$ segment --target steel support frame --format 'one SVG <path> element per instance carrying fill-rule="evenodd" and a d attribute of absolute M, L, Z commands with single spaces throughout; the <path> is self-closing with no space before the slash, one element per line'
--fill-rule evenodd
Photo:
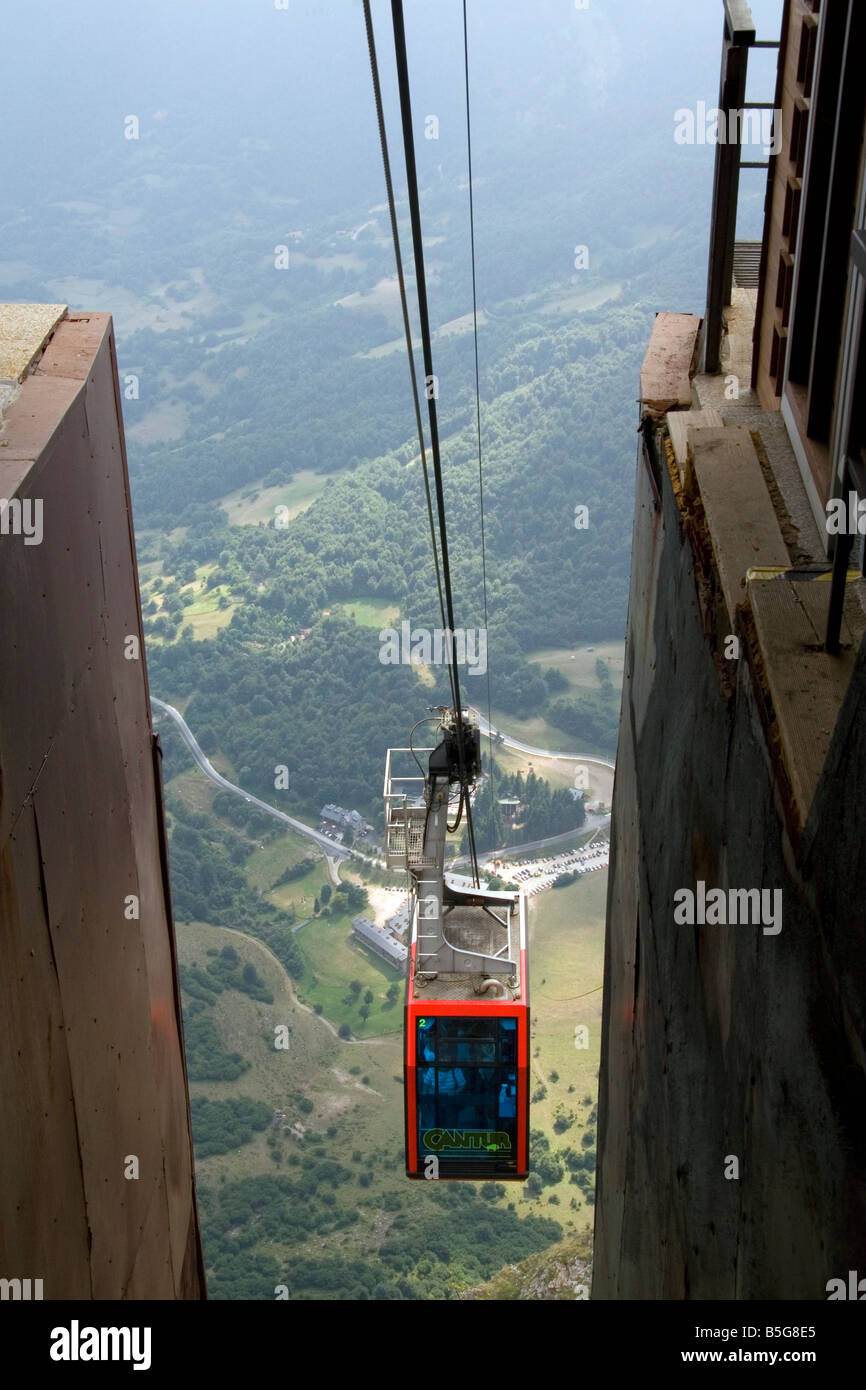
<path fill-rule="evenodd" d="M 756 33 L 749 6 L 744 0 L 725 0 L 725 15 L 719 101 L 718 106 L 725 116 L 725 139 L 716 145 L 707 295 L 704 353 L 704 372 L 711 374 L 719 371 L 725 309 L 731 302 L 741 155 L 741 124 L 737 122 L 737 140 L 731 142 L 731 112 L 744 110 L 747 76 L 748 50 L 756 42 Z"/>

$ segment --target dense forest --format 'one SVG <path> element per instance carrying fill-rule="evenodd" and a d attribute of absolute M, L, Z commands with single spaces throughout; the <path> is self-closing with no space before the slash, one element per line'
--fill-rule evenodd
<path fill-rule="evenodd" d="M 546 643 L 556 646 L 618 633 L 624 624 L 635 449 L 629 402 L 634 390 L 634 363 L 647 338 L 646 317 L 636 309 L 595 314 L 504 348 L 498 333 L 488 341 L 498 357 L 491 372 L 483 441 L 485 530 L 491 659 L 505 698 L 515 654 L 538 646 L 540 614 Z M 282 528 L 276 516 L 266 526 L 226 529 L 220 510 L 198 503 L 175 513 L 175 524 L 188 528 L 176 540 L 144 544 L 140 559 L 159 556 L 166 574 L 183 582 L 193 564 L 215 564 L 207 582 L 243 599 L 243 610 L 232 619 L 247 640 L 278 642 L 313 624 L 330 604 L 367 597 L 390 600 L 414 623 L 434 623 L 435 585 L 418 442 L 410 440 L 400 449 L 340 474 L 309 509 Z M 446 445 L 443 460 L 455 605 L 464 627 L 483 626 L 478 463 L 472 428 L 467 423 Z M 576 508 L 587 507 L 586 524 L 578 530 Z M 310 466 L 302 454 L 294 467 Z"/>
<path fill-rule="evenodd" d="M 293 804 L 309 809 L 329 799 L 372 811 L 383 748 L 400 743 L 428 704 L 448 701 L 446 671 L 439 667 L 435 689 L 423 689 L 412 666 L 383 664 L 380 631 L 324 614 L 332 605 L 373 599 L 390 602 L 417 627 L 436 628 L 435 587 L 420 467 L 409 444 L 400 453 L 362 465 L 332 482 L 314 504 L 288 525 L 229 526 L 220 507 L 191 504 L 182 537 L 145 542 L 141 559 L 160 558 L 165 611 L 145 617 L 146 627 L 170 640 L 149 649 L 152 684 L 166 700 L 191 698 L 185 714 L 205 753 L 224 752 L 242 785 L 265 795 L 273 789 L 273 768 L 287 765 Z M 642 334 L 641 316 L 620 311 L 603 324 L 564 328 L 549 340 L 525 344 L 499 365 L 509 388 L 488 413 L 485 497 L 488 594 L 487 671 L 463 668 L 465 698 L 486 701 L 488 673 L 495 708 L 520 717 L 546 712 L 550 721 L 594 751 L 611 755 L 615 749 L 618 703 L 609 690 L 575 697 L 525 656 L 539 644 L 541 613 L 545 643 L 564 645 L 609 634 L 624 623 L 631 463 L 610 449 L 627 394 L 629 352 Z M 484 621 L 478 529 L 478 476 L 468 429 L 454 439 L 446 460 L 456 606 L 466 628 L 480 629 Z M 206 581 L 239 603 L 227 627 L 207 641 L 194 641 L 184 623 L 181 590 L 204 565 L 212 565 Z M 575 507 L 589 507 L 588 526 L 575 528 Z M 621 391 L 610 394 L 610 378 L 621 372 Z"/>
<path fill-rule="evenodd" d="M 478 792 L 473 808 L 473 817 L 476 847 L 480 851 L 529 842 L 581 828 L 585 820 L 583 797 L 574 795 L 567 789 L 552 790 L 548 782 L 531 773 L 525 778 L 522 774 L 504 775 L 494 760 L 491 775 Z M 516 799 L 520 804 L 519 817 L 513 825 L 506 825 L 499 802 L 503 798 Z M 468 834 L 464 834 L 460 853 L 469 853 Z"/>
<path fill-rule="evenodd" d="M 431 1184 L 420 1206 L 404 1188 L 398 1186 L 384 1198 L 385 1233 L 370 1257 L 322 1254 L 325 1236 L 352 1229 L 360 1219 L 351 1169 L 323 1155 L 289 1156 L 290 1173 L 242 1179 L 218 1187 L 199 1185 L 199 1197 L 204 1245 L 215 1265 L 208 1277 L 210 1297 L 272 1299 L 282 1284 L 292 1299 L 408 1300 L 457 1298 L 461 1286 L 487 1278 L 503 1265 L 545 1248 L 563 1235 L 560 1223 L 545 1217 L 519 1217 L 513 1209 L 493 1205 L 501 1185 Z M 275 1240 L 313 1248 L 317 1252 L 294 1255 L 288 1267 L 255 1247 Z M 403 1154 L 376 1156 L 379 1163 L 399 1171 Z M 360 1152 L 351 1162 L 361 1162 Z"/>

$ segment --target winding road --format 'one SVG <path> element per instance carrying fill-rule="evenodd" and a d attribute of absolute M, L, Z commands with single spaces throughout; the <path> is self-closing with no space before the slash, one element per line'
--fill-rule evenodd
<path fill-rule="evenodd" d="M 252 794 L 248 793 L 219 774 L 204 754 L 180 712 L 169 704 L 151 695 L 151 705 L 160 713 L 168 716 L 174 722 L 197 765 L 212 781 L 222 788 L 239 796 L 262 811 L 280 820 L 301 834 L 315 841 L 325 852 L 328 857 L 340 860 L 353 857 L 350 850 L 336 844 L 330 838 L 299 820 L 279 810 Z"/>
<path fill-rule="evenodd" d="M 318 830 L 274 807 L 223 777 L 208 760 L 179 710 L 151 694 L 151 704 L 156 712 L 170 718 L 176 725 L 197 766 L 218 786 L 236 795 L 315 842 L 323 849 L 330 865 L 332 882 L 338 882 L 337 864 L 341 861 L 354 858 L 384 866 L 383 861 L 373 860 L 356 850 L 339 845 Z M 600 766 L 613 772 L 614 764 L 605 760 L 538 749 L 502 734 L 503 741 L 509 747 L 534 756 Z M 544 848 L 568 840 L 576 834 L 609 822 L 609 815 L 587 815 L 584 826 L 555 836 L 508 848 L 511 853 Z M 478 715 L 481 733 L 496 735 L 501 732 L 491 727 L 479 712 L 475 711 Z M 479 855 L 479 862 L 483 862 L 507 852 L 499 849 Z M 461 858 L 449 861 L 449 867 L 465 861 Z"/>
<path fill-rule="evenodd" d="M 501 737 L 505 746 L 532 756 L 553 760 L 568 761 L 602 767 L 612 772 L 615 770 L 615 764 L 607 760 L 578 754 L 558 752 L 537 748 L 515 739 L 490 724 L 478 710 L 470 707 L 470 711 L 478 716 L 480 732 L 486 736 Z"/>

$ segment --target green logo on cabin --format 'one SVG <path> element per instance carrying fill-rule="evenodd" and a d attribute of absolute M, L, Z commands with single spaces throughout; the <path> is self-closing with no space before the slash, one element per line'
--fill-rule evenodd
<path fill-rule="evenodd" d="M 511 1140 L 509 1135 L 503 1132 L 474 1130 L 449 1130 L 434 1128 L 422 1133 L 422 1143 L 425 1148 L 436 1153 L 462 1153 L 468 1151 L 485 1151 L 490 1153 L 511 1152 Z"/>

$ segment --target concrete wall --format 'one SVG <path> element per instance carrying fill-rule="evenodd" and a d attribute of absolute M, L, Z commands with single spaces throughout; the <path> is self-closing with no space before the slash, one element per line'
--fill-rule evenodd
<path fill-rule="evenodd" d="M 647 466 L 639 459 L 626 665 L 613 810 L 600 1085 L 597 1203 L 593 1294 L 595 1298 L 825 1299 L 827 1281 L 866 1266 L 866 858 L 863 849 L 863 809 L 866 790 L 866 655 L 861 647 L 803 835 L 792 844 L 761 722 L 749 659 L 737 663 L 734 688 L 726 695 L 699 605 L 693 555 L 662 448 L 661 506 L 655 508 Z M 674 893 L 701 880 L 712 887 L 783 888 L 783 928 L 775 937 L 756 926 L 675 925 Z M 739 1179 L 724 1178 L 729 1154 L 739 1158 Z"/>
<path fill-rule="evenodd" d="M 34 372 L 25 378 L 0 427 L 0 497 L 42 501 L 44 534 L 40 544 L 26 545 L 23 535 L 0 535 L 0 1094 L 0 1277 L 43 1279 L 45 1299 L 195 1298 L 203 1294 L 175 952 L 167 874 L 158 751 L 151 726 L 112 326 L 108 314 L 76 314 L 60 322 Z"/>

